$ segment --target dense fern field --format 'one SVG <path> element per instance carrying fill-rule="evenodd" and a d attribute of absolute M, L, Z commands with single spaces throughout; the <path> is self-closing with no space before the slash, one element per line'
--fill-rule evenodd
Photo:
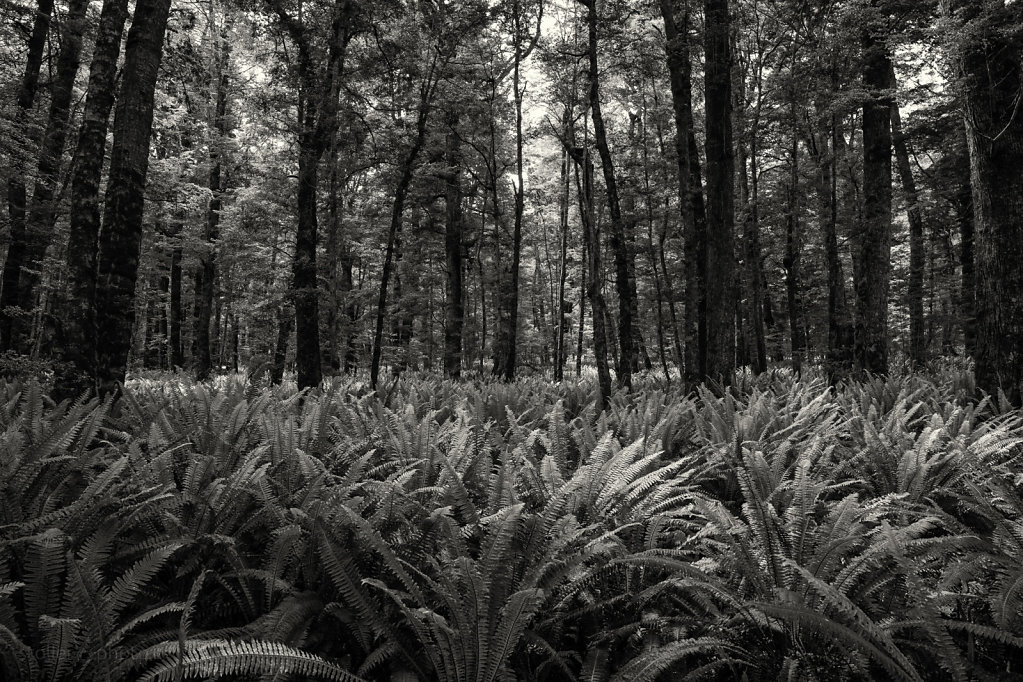
<path fill-rule="evenodd" d="M 595 413 L 595 387 L 587 383 L 455 384 L 425 377 L 400 379 L 386 396 L 341 379 L 319 395 L 255 386 L 238 376 L 214 384 L 135 380 L 115 411 L 97 401 L 54 404 L 37 383 L 0 383 L 0 678 L 6 681 L 53 680 L 538 680 L 1010 680 L 1023 673 L 1023 420 L 997 400 L 977 401 L 969 373 L 947 371 L 829 387 L 824 380 L 786 375 L 740 376 L 729 390 L 689 393 L 650 382 Z"/>

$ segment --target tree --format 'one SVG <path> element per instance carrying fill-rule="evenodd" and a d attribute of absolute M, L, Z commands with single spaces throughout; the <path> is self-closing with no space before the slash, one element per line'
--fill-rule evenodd
<path fill-rule="evenodd" d="M 614 162 L 608 145 L 607 134 L 600 97 L 600 81 L 598 63 L 598 37 L 596 0 L 582 0 L 587 12 L 589 87 L 588 96 L 594 131 L 594 143 L 600 157 L 610 217 L 610 244 L 615 260 L 615 281 L 619 304 L 618 333 L 619 350 L 618 375 L 619 384 L 627 389 L 631 388 L 631 378 L 633 367 L 637 365 L 633 321 L 636 309 L 635 275 L 630 263 Z"/>
<path fill-rule="evenodd" d="M 512 0 L 511 7 L 512 53 L 510 66 L 505 68 L 512 77 L 512 94 L 515 112 L 515 178 L 513 182 L 514 208 L 510 259 L 503 258 L 504 267 L 498 294 L 498 322 L 494 350 L 494 374 L 508 381 L 514 377 L 517 361 L 517 350 L 519 331 L 520 272 L 525 191 L 523 148 L 523 91 L 522 64 L 531 53 L 538 41 L 543 14 L 543 0 L 537 3 L 536 30 L 532 37 L 522 35 L 528 30 L 528 22 L 524 22 L 526 8 L 522 0 Z M 493 177 L 492 191 L 497 195 L 496 177 Z M 497 81 L 504 79 L 503 74 Z"/>
<path fill-rule="evenodd" d="M 866 94 L 863 104 L 862 125 L 863 147 L 863 225 L 856 241 L 855 268 L 856 312 L 855 343 L 855 357 L 857 368 L 862 372 L 885 374 L 888 370 L 888 299 L 891 262 L 892 200 L 892 155 L 890 74 L 892 67 L 886 44 L 887 26 L 878 0 L 872 0 L 861 37 L 862 55 L 862 79 Z"/>
<path fill-rule="evenodd" d="M 318 387 L 322 379 L 317 269 L 319 164 L 337 125 L 338 104 L 343 75 L 345 54 L 356 28 L 354 20 L 361 7 L 352 0 L 337 0 L 327 8 L 327 25 L 329 29 L 324 58 L 314 43 L 313 21 L 306 20 L 301 13 L 293 15 L 281 0 L 270 0 L 271 8 L 297 49 L 296 73 L 298 81 L 297 121 L 298 129 L 297 228 L 292 274 L 296 337 L 297 379 L 299 388 Z"/>
<path fill-rule="evenodd" d="M 88 0 L 72 0 L 61 28 L 61 46 L 54 77 L 50 84 L 50 104 L 46 127 L 40 147 L 35 185 L 24 231 L 12 230 L 11 241 L 4 267 L 4 280 L 3 293 L 0 297 L 0 309 L 10 305 L 18 305 L 20 324 L 15 324 L 6 338 L 7 345 L 28 352 L 31 329 L 25 319 L 35 307 L 34 300 L 46 250 L 51 241 L 56 217 L 55 195 L 59 178 L 59 170 L 66 139 L 75 80 L 79 69 L 80 55 Z"/>
<path fill-rule="evenodd" d="M 230 56 L 229 27 L 226 22 L 219 32 L 219 43 L 214 49 L 214 67 L 210 76 L 213 84 L 213 133 L 209 145 L 210 168 L 208 179 L 210 198 L 205 217 L 203 237 L 204 247 L 195 279 L 196 298 L 195 327 L 193 338 L 193 357 L 196 379 L 203 380 L 207 378 L 212 368 L 210 341 L 210 324 L 212 315 L 217 272 L 216 261 L 216 252 L 222 206 L 224 157 L 228 129 L 227 114 L 228 90 L 230 78 Z M 214 28 L 211 33 L 218 33 Z"/>
<path fill-rule="evenodd" d="M 992 393 L 1002 389 L 1014 404 L 1020 405 L 1023 380 L 1023 259 L 1015 257 L 1023 240 L 1023 117 L 1020 113 L 1023 88 L 1023 4 L 980 0 L 945 0 L 942 5 L 948 20 L 946 32 L 949 56 L 955 68 L 957 95 L 966 119 L 973 204 L 976 293 L 976 374 L 978 386 Z"/>
<path fill-rule="evenodd" d="M 707 226 L 699 156 L 693 123 L 691 70 L 689 44 L 690 9 L 688 0 L 682 0 L 681 25 L 676 19 L 676 3 L 672 0 L 661 0 L 659 5 L 665 29 L 665 46 L 676 132 L 675 145 L 678 174 L 678 192 L 685 251 L 685 372 L 690 379 L 699 380 L 706 375 L 707 342 L 706 331 L 706 232 Z"/>
<path fill-rule="evenodd" d="M 124 63 L 114 120 L 110 167 L 108 174 L 102 230 L 97 251 L 96 320 L 96 385 L 100 396 L 118 393 L 125 377 L 135 315 L 134 297 L 142 235 L 142 224 L 153 114 L 154 95 L 170 8 L 170 0 L 138 0 L 126 43 Z"/>
<path fill-rule="evenodd" d="M 729 382 L 735 367 L 735 303 L 736 297 L 734 251 L 734 157 L 731 116 L 732 97 L 731 74 L 731 26 L 728 0 L 705 0 L 705 65 L 707 213 L 706 264 L 707 277 L 704 283 L 706 304 L 707 356 L 704 377 Z"/>
<path fill-rule="evenodd" d="M 370 382 L 375 388 L 378 384 L 382 354 L 384 321 L 387 308 L 388 292 L 395 254 L 395 247 L 401 230 L 406 201 L 416 168 L 417 161 L 426 141 L 429 120 L 434 104 L 434 96 L 438 81 L 438 59 L 437 54 L 425 69 L 418 87 L 419 93 L 416 109 L 416 119 L 413 139 L 402 156 L 392 204 L 383 265 L 381 273 L 370 369 Z"/>
<path fill-rule="evenodd" d="M 908 294 L 908 304 L 910 324 L 910 334 L 908 354 L 911 365 L 915 368 L 920 368 L 924 365 L 926 354 L 926 344 L 924 324 L 924 274 L 926 257 L 924 239 L 924 227 L 918 191 L 910 162 L 910 151 L 903 126 L 899 103 L 893 99 L 891 113 L 892 140 L 897 170 L 901 184 L 909 222 L 910 252 Z M 897 86 L 895 71 L 893 67 L 890 73 L 891 82 L 890 87 L 894 90 Z"/>
<path fill-rule="evenodd" d="M 106 146 L 109 115 L 114 103 L 117 66 L 124 24 L 127 18 L 127 0 L 104 0 L 94 46 L 83 118 L 78 136 L 78 160 L 74 167 L 71 180 L 71 205 L 67 253 L 68 287 L 65 297 L 59 304 L 56 318 L 58 354 L 65 366 L 58 378 L 56 393 L 59 397 L 74 397 L 88 389 L 96 390 L 96 323 L 95 312 L 97 277 L 97 252 L 100 227 L 100 206 L 99 191 Z"/>
<path fill-rule="evenodd" d="M 14 306 L 19 305 L 19 281 L 26 240 L 26 214 L 27 198 L 26 177 L 28 173 L 28 154 L 19 154 L 21 162 L 8 179 L 7 188 L 8 211 L 10 222 L 11 240 L 0 284 L 0 352 L 14 348 Z M 26 126 L 28 117 L 32 109 L 38 87 L 40 70 L 53 7 L 53 0 L 38 0 L 29 41 L 24 72 L 21 80 L 16 103 L 17 110 L 16 119 L 19 126 Z M 32 141 L 32 135 L 28 134 L 28 141 Z"/>

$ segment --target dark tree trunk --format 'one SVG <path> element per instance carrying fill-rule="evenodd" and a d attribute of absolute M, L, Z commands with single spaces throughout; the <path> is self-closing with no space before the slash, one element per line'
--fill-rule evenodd
<path fill-rule="evenodd" d="M 558 321 L 554 377 L 554 381 L 559 382 L 564 381 L 564 366 L 568 355 L 567 336 L 570 329 L 570 319 L 571 305 L 567 300 L 567 274 L 570 186 L 570 158 L 567 150 L 562 150 L 559 201 L 559 219 L 560 241 L 558 299 Z M 570 138 L 569 128 L 571 124 L 571 109 L 567 106 L 562 121 L 562 129 L 566 139 Z"/>
<path fill-rule="evenodd" d="M 587 297 L 590 301 L 595 362 L 597 369 L 599 393 L 597 404 L 598 411 L 602 411 L 607 407 L 612 388 L 608 358 L 608 342 L 605 328 L 606 312 L 606 303 L 602 292 L 601 273 L 600 236 L 594 209 L 593 184 L 593 164 L 584 142 L 583 148 L 573 151 L 573 157 L 577 164 L 576 181 L 578 194 L 580 199 L 580 214 L 583 222 L 584 250 L 586 254 L 586 282 Z M 582 178 L 579 177 L 579 165 L 582 169 Z"/>
<path fill-rule="evenodd" d="M 682 219 L 684 246 L 685 286 L 684 364 L 686 376 L 691 380 L 698 380 L 706 374 L 706 310 L 704 288 L 706 273 L 705 245 L 706 235 L 706 219 L 699 156 L 693 126 L 691 69 L 688 39 L 690 15 L 687 1 L 683 2 L 681 26 L 675 20 L 675 3 L 671 0 L 660 0 L 660 8 L 665 28 L 667 60 L 676 129 L 676 148 L 679 188 L 679 202 Z"/>
<path fill-rule="evenodd" d="M 212 369 L 212 360 L 210 344 L 210 325 L 213 306 L 215 281 L 217 276 L 217 243 L 219 239 L 220 214 L 222 207 L 224 151 L 228 130 L 226 112 L 228 95 L 230 48 L 228 36 L 225 31 L 220 37 L 221 43 L 218 57 L 214 117 L 214 137 L 210 143 L 210 171 L 207 184 L 212 197 L 207 208 L 203 237 L 204 244 L 200 259 L 199 272 L 196 278 L 196 309 L 193 354 L 196 378 L 201 381 L 208 377 Z"/>
<path fill-rule="evenodd" d="M 1022 42 L 1023 8 L 1022 4 L 983 3 L 973 0 L 959 3 L 969 24 L 959 34 L 967 36 L 959 47 L 958 61 L 962 103 L 966 113 L 974 218 L 976 334 L 976 376 L 978 386 L 989 393 L 1002 390 L 1014 405 L 1020 406 L 1023 389 L 1023 260 L 1018 255 L 1023 236 L 1023 117 L 1020 113 L 1020 93 L 1023 88 Z"/>
<path fill-rule="evenodd" d="M 142 235 L 142 224 L 156 81 L 159 69 L 171 0 L 138 0 L 125 47 L 125 57 L 114 120 L 110 167 L 106 191 L 103 224 L 97 257 L 96 318 L 97 348 L 96 383 L 100 395 L 117 394 L 125 376 L 135 314 L 134 299 Z"/>
<path fill-rule="evenodd" d="M 857 312 L 855 334 L 855 355 L 857 368 L 862 372 L 885 374 L 888 370 L 888 304 L 892 221 L 891 98 L 885 89 L 889 87 L 891 63 L 884 40 L 868 29 L 863 32 L 863 83 L 869 94 L 863 104 L 863 224 L 856 245 L 857 270 L 856 285 Z"/>
<path fill-rule="evenodd" d="M 319 179 L 318 168 L 321 159 L 337 126 L 340 89 L 346 51 L 352 36 L 352 19 L 360 8 L 350 0 L 339 1 L 334 8 L 326 59 L 321 72 L 315 62 L 308 40 L 307 27 L 297 20 L 276 0 L 271 1 L 282 25 L 296 43 L 298 55 L 297 62 L 299 78 L 298 119 L 300 130 L 298 137 L 297 226 L 294 259 L 292 265 L 292 289 L 295 312 L 297 385 L 299 389 L 317 388 L 322 380 L 317 256 L 316 252 L 318 239 L 317 200 Z"/>
<path fill-rule="evenodd" d="M 837 139 L 839 133 L 834 113 L 832 114 L 828 131 L 820 136 L 814 155 L 817 166 L 817 189 L 819 204 L 819 214 L 822 218 L 824 252 L 828 294 L 828 341 L 827 368 L 830 381 L 835 383 L 848 375 L 851 368 L 853 341 L 853 325 L 848 306 L 844 273 L 839 251 L 838 236 L 838 177 L 837 158 L 839 146 Z"/>
<path fill-rule="evenodd" d="M 317 240 L 317 203 L 318 165 L 322 150 L 307 142 L 299 152 L 298 189 L 297 193 L 298 217 L 295 258 L 292 267 L 292 273 L 296 334 L 296 365 L 298 376 L 297 381 L 300 389 L 318 387 L 322 379 L 319 332 L 319 317 L 316 252 Z"/>
<path fill-rule="evenodd" d="M 786 271 L 786 287 L 789 319 L 790 337 L 793 371 L 801 372 L 805 341 L 803 318 L 801 271 L 801 254 L 802 248 L 799 219 L 798 154 L 798 136 L 795 99 L 792 101 L 792 134 L 790 156 L 788 196 L 786 215 L 786 248 L 783 264 Z"/>
<path fill-rule="evenodd" d="M 705 51 L 706 55 L 705 84 L 706 109 L 707 219 L 705 300 L 707 324 L 707 358 L 706 377 L 730 383 L 735 367 L 735 302 L 736 298 L 734 252 L 734 158 L 731 123 L 731 86 L 730 17 L 728 0 L 705 0 Z"/>
<path fill-rule="evenodd" d="M 445 232 L 446 292 L 444 338 L 444 370 L 447 377 L 460 379 L 462 367 L 462 342 L 464 318 L 463 285 L 464 268 L 463 261 L 463 224 L 461 174 L 462 170 L 461 141 L 457 129 L 459 118 L 457 112 L 449 112 L 447 121 L 449 129 L 446 137 L 445 162 L 448 168 L 444 177 L 446 214 Z"/>
<path fill-rule="evenodd" d="M 589 67 L 589 101 L 594 127 L 594 140 L 601 162 L 610 216 L 610 244 L 615 258 L 616 290 L 619 302 L 618 339 L 620 350 L 618 366 L 618 379 L 621 386 L 630 389 L 632 370 L 637 364 L 635 336 L 633 329 L 633 319 L 636 313 L 635 276 L 630 264 L 626 236 L 613 160 L 608 146 L 606 129 L 602 113 L 599 89 L 597 21 L 596 0 L 586 0 L 589 43 L 588 57 Z"/>
<path fill-rule="evenodd" d="M 740 172 L 740 182 L 745 196 L 743 198 L 747 208 L 744 215 L 745 265 L 749 287 L 748 322 L 752 329 L 752 346 L 750 350 L 750 359 L 753 372 L 757 374 L 764 372 L 767 368 L 764 304 L 764 285 L 761 268 L 762 248 L 760 239 L 759 196 L 759 171 L 757 135 L 758 118 L 754 118 L 749 149 L 749 169 L 747 173 L 746 146 L 739 147 L 739 158 L 742 168 Z"/>
<path fill-rule="evenodd" d="M 376 315 L 376 320 L 370 370 L 370 384 L 377 389 L 382 353 L 383 333 L 387 303 L 387 297 L 395 252 L 395 244 L 401 228 L 407 194 L 413 178 L 416 163 L 420 152 L 426 140 L 427 125 L 431 108 L 434 86 L 432 69 L 423 87 L 417 119 L 416 136 L 403 161 L 393 201 L 387 242 L 385 248 L 385 255 L 382 269 Z"/>
<path fill-rule="evenodd" d="M 10 242 L 0 283 L 0 352 L 15 348 L 15 319 L 11 309 L 20 303 L 19 282 L 21 271 L 26 255 L 26 220 L 27 192 L 25 178 L 30 175 L 27 155 L 18 154 L 15 168 L 8 178 L 8 209 L 10 224 Z M 38 0 L 32 31 L 29 40 L 25 68 L 18 93 L 15 122 L 20 126 L 26 126 L 38 87 L 39 75 L 53 8 L 53 0 Z M 31 141 L 35 137 L 30 133 L 25 136 Z"/>
<path fill-rule="evenodd" d="M 115 97 L 115 81 L 122 34 L 127 15 L 127 0 L 104 0 L 94 47 L 82 124 L 78 137 L 76 161 L 72 175 L 70 225 L 67 258 L 69 289 L 67 299 L 59 306 L 58 323 L 58 352 L 65 365 L 58 380 L 55 392 L 58 397 L 74 397 L 88 388 L 97 389 L 93 378 L 96 372 L 96 318 L 97 254 L 100 225 L 99 189 L 104 158 L 109 116 Z"/>
<path fill-rule="evenodd" d="M 908 302 L 910 325 L 909 360 L 914 368 L 922 368 L 926 358 L 926 343 L 924 323 L 924 273 L 926 257 L 924 239 L 924 228 L 916 184 L 911 168 L 909 148 L 903 130 L 898 102 L 893 100 L 891 109 L 892 140 L 898 172 L 901 183 L 908 216 L 910 257 L 908 281 Z M 891 86 L 894 90 L 897 84 L 893 67 L 890 73 Z"/>
<path fill-rule="evenodd" d="M 514 212 L 510 262 L 505 263 L 498 295 L 498 326 L 494 351 L 493 374 L 508 382 L 514 378 L 517 361 L 519 306 L 519 291 L 522 235 L 522 223 L 524 210 L 523 144 L 522 111 L 522 92 L 520 70 L 523 50 L 521 31 L 521 9 L 518 0 L 513 1 L 513 45 L 512 84 L 515 113 L 516 165 L 516 179 L 514 189 Z M 495 199 L 495 227 L 500 230 L 500 225 L 496 213 L 496 189 L 497 173 L 493 172 L 491 177 Z M 492 160 L 496 172 L 496 158 Z"/>
<path fill-rule="evenodd" d="M 41 277 L 44 256 L 51 241 L 56 216 L 55 195 L 61 160 L 66 140 L 74 82 L 78 73 L 88 0 L 71 0 L 62 30 L 62 43 L 55 75 L 50 87 L 51 97 L 46 129 L 43 135 L 33 195 L 22 243 L 16 243 L 13 229 L 9 252 L 24 254 L 23 263 L 18 263 L 18 258 L 7 258 L 4 276 L 14 281 L 20 273 L 17 287 L 10 290 L 9 295 L 16 298 L 23 317 L 14 327 L 13 344 L 23 352 L 30 352 L 31 329 L 27 323 L 29 312 L 35 308 L 36 289 Z M 9 296 L 5 286 L 4 297 Z M 6 269 L 12 270 L 9 276 Z"/>

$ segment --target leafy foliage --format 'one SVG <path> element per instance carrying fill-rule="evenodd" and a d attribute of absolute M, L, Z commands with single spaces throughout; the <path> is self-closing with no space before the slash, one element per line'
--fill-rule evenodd
<path fill-rule="evenodd" d="M 991 679 L 1016 673 L 1023 645 L 1023 510 L 1019 470 L 1023 431 L 1019 414 L 964 400 L 954 380 L 904 377 L 831 387 L 819 379 L 778 373 L 691 395 L 641 385 L 597 415 L 592 386 L 525 380 L 512 385 L 401 377 L 384 397 L 339 379 L 319 394 L 254 389 L 242 379 L 206 384 L 138 381 L 130 385 L 117 415 L 97 401 L 53 404 L 36 383 L 0 385 L 3 505 L 0 526 L 0 670 L 4 680 L 355 679 L 469 680 L 843 679 Z"/>

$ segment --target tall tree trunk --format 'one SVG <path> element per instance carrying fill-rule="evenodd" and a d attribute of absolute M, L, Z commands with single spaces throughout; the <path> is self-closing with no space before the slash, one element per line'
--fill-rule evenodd
<path fill-rule="evenodd" d="M 457 129 L 459 121 L 458 112 L 452 111 L 447 114 L 449 131 L 446 136 L 445 162 L 448 167 L 444 178 L 445 186 L 446 219 L 445 228 L 446 292 L 444 336 L 444 370 L 447 377 L 460 379 L 462 367 L 462 341 L 464 321 L 463 285 L 463 221 L 461 175 L 462 171 L 461 140 Z"/>
<path fill-rule="evenodd" d="M 59 398 L 75 397 L 84 390 L 96 388 L 93 378 L 96 365 L 96 323 L 95 314 L 97 275 L 97 254 L 100 225 L 100 209 L 99 190 L 106 145 L 109 116 L 115 97 L 115 79 L 123 29 L 127 16 L 127 0 L 104 0 L 94 47 L 82 124 L 79 132 L 76 158 L 71 181 L 71 204 L 69 238 L 67 250 L 68 296 L 59 306 L 58 323 L 58 353 L 65 364 L 55 386 L 55 395 Z"/>
<path fill-rule="evenodd" d="M 431 108 L 435 84 L 432 65 L 430 72 L 422 87 L 417 118 L 416 136 L 403 161 L 393 201 L 387 241 L 381 275 L 370 369 L 370 384 L 377 389 L 382 353 L 383 333 L 387 303 L 388 290 L 393 267 L 396 243 L 403 219 L 405 202 L 413 177 L 418 156 L 426 140 L 427 125 Z"/>
<path fill-rule="evenodd" d="M 25 256 L 27 191 L 25 178 L 30 175 L 28 156 L 19 154 L 14 168 L 8 179 L 8 211 L 10 223 L 10 242 L 0 283 L 0 351 L 11 350 L 15 345 L 15 322 L 10 309 L 20 303 L 19 280 Z M 38 0 L 32 30 L 29 40 L 25 68 L 18 93 L 15 120 L 19 127 L 27 127 L 29 114 L 34 104 L 45 45 L 53 9 L 53 0 Z M 29 143 L 35 139 L 31 133 L 26 133 Z"/>
<path fill-rule="evenodd" d="M 755 78 L 756 95 L 751 120 L 747 125 L 747 113 L 744 109 L 747 99 L 745 74 L 738 72 L 735 101 L 737 106 L 735 120 L 741 136 L 736 146 L 739 168 L 738 175 L 743 213 L 744 266 L 748 288 L 746 309 L 747 325 L 752 332 L 747 339 L 746 348 L 753 373 L 759 374 L 767 370 L 767 360 L 763 296 L 764 283 L 761 270 L 762 252 L 760 233 L 759 178 L 759 146 L 760 124 L 763 101 L 763 50 L 757 56 Z"/>
<path fill-rule="evenodd" d="M 516 169 L 514 188 L 514 212 L 510 262 L 505 262 L 498 294 L 498 326 L 495 345 L 493 374 L 507 381 L 513 380 L 517 361 L 519 291 L 522 235 L 522 224 L 524 209 L 523 144 L 521 66 L 522 55 L 521 8 L 519 0 L 513 0 L 513 44 L 512 83 L 515 112 Z M 495 208 L 497 204 L 496 191 L 497 172 L 492 173 Z M 495 227 L 499 230 L 500 226 L 495 216 Z"/>
<path fill-rule="evenodd" d="M 1018 255 L 1023 236 L 1023 118 L 1020 93 L 1023 88 L 1023 5 L 966 0 L 950 3 L 963 11 L 958 15 L 969 23 L 957 34 L 963 37 L 956 54 L 961 102 L 966 114 L 974 217 L 976 323 L 976 375 L 978 387 L 990 392 L 1003 391 L 1014 405 L 1020 406 L 1023 389 L 1023 260 Z"/>
<path fill-rule="evenodd" d="M 292 265 L 292 284 L 295 313 L 297 386 L 301 389 L 318 387 L 322 380 L 319 310 L 318 275 L 316 252 L 318 239 L 317 202 L 319 179 L 318 166 L 333 133 L 337 128 L 340 89 L 346 51 L 353 34 L 351 28 L 353 17 L 360 10 L 353 0 L 342 0 L 334 6 L 326 61 L 321 73 L 314 62 L 312 50 L 308 43 L 307 27 L 291 16 L 278 0 L 270 0 L 281 22 L 296 44 L 298 53 L 299 91 L 298 117 L 300 129 L 298 140 L 297 226 L 294 259 Z"/>
<path fill-rule="evenodd" d="M 856 246 L 858 273 L 855 284 L 857 303 L 855 351 L 856 363 L 859 371 L 882 374 L 888 371 L 888 304 L 892 224 L 891 99 L 887 92 L 891 62 L 883 37 L 878 37 L 872 27 L 864 30 L 862 39 L 863 57 L 863 84 L 869 93 L 863 104 L 862 134 L 863 138 L 863 224 Z"/>
<path fill-rule="evenodd" d="M 125 47 L 125 57 L 114 120 L 110 167 L 106 191 L 103 224 L 97 256 L 96 317 L 97 351 L 96 382 L 99 395 L 117 394 L 125 376 L 135 314 L 134 297 L 142 237 L 142 224 L 156 81 L 159 69 L 171 0 L 138 0 Z"/>
<path fill-rule="evenodd" d="M 326 299 L 327 305 L 325 326 L 327 337 L 324 349 L 324 364 L 328 367 L 331 374 L 335 374 L 341 369 L 340 330 L 341 293 L 339 283 L 339 266 L 343 248 L 341 230 L 343 200 L 340 196 L 340 188 L 338 162 L 338 148 L 337 131 L 332 131 L 330 135 L 329 156 L 329 175 L 327 205 L 326 261 L 322 266 L 322 276 L 326 284 Z"/>
<path fill-rule="evenodd" d="M 706 367 L 706 347 L 701 330 L 705 331 L 704 285 L 705 261 L 702 255 L 706 236 L 705 223 L 698 214 L 703 212 L 702 184 L 699 180 L 699 159 L 692 156 L 696 146 L 693 130 L 691 70 L 688 37 L 690 14 L 687 0 L 683 0 L 681 27 L 676 21 L 674 0 L 660 0 L 659 4 L 665 30 L 667 61 L 676 130 L 675 146 L 678 169 L 679 201 L 683 229 L 685 272 L 685 326 L 684 371 L 689 380 L 696 380 L 704 375 Z"/>
<path fill-rule="evenodd" d="M 567 299 L 567 274 L 570 186 L 569 164 L 570 160 L 567 149 L 562 149 L 559 201 L 559 220 L 560 242 L 558 295 L 558 321 L 554 381 L 559 382 L 564 381 L 564 366 L 568 355 L 567 344 L 571 306 Z M 571 117 L 571 108 L 566 107 L 562 122 L 563 133 L 567 140 Z"/>
<path fill-rule="evenodd" d="M 828 337 L 827 369 L 830 382 L 835 383 L 847 376 L 851 368 L 853 341 L 853 325 L 848 306 L 844 273 L 839 251 L 838 234 L 838 170 L 837 163 L 839 146 L 836 116 L 833 112 L 830 116 L 830 126 L 817 138 L 812 137 L 811 152 L 817 166 L 817 190 L 822 227 L 828 296 L 827 303 Z"/>
<path fill-rule="evenodd" d="M 908 295 L 910 326 L 909 359 L 914 368 L 922 368 L 926 358 L 926 344 L 924 324 L 924 273 L 926 256 L 925 252 L 923 219 L 919 203 L 918 194 L 910 163 L 909 148 L 902 127 L 901 116 L 898 102 L 893 99 L 891 110 L 892 139 L 898 171 L 908 214 L 910 258 L 908 281 Z M 895 72 L 893 67 L 890 72 L 891 88 L 895 89 L 897 85 Z"/>
<path fill-rule="evenodd" d="M 608 342 L 605 328 L 606 312 L 606 304 L 602 290 L 601 274 L 600 233 L 594 209 L 593 184 L 593 164 L 585 141 L 583 148 L 571 150 L 577 166 L 576 180 L 578 193 L 580 200 L 580 213 L 583 225 L 584 247 L 586 254 L 586 293 L 590 302 L 593 332 L 594 354 L 598 377 L 599 394 L 597 404 L 598 411 L 606 410 L 612 389 L 610 371 L 608 364 Z M 582 178 L 579 177 L 579 166 L 582 170 Z"/>
<path fill-rule="evenodd" d="M 216 63 L 215 79 L 216 85 L 213 126 L 214 138 L 210 142 L 210 169 L 208 182 L 211 198 L 207 208 L 203 237 L 203 250 L 200 257 L 199 271 L 196 280 L 196 311 L 194 335 L 194 356 L 196 378 L 201 381 L 208 377 L 212 368 L 212 360 L 210 344 L 210 325 L 213 306 L 215 281 L 217 276 L 217 243 L 219 239 L 219 225 L 222 206 L 224 153 L 228 130 L 226 111 L 228 95 L 230 46 L 226 28 L 220 35 L 219 54 L 215 55 Z"/>
<path fill-rule="evenodd" d="M 793 369 L 797 374 L 801 371 L 805 340 L 803 323 L 801 269 L 801 255 L 802 247 L 799 222 L 798 149 L 797 109 L 793 92 L 791 111 L 792 132 L 789 168 L 789 180 L 786 215 L 786 249 L 783 262 L 786 272 L 786 287 L 789 317 L 790 337 Z"/>
<path fill-rule="evenodd" d="M 705 281 L 705 298 L 707 309 L 707 377 L 730 383 L 735 367 L 735 302 L 736 296 L 734 254 L 734 157 L 731 122 L 731 92 L 730 17 L 728 0 L 705 0 L 705 88 L 706 106 L 707 222 L 706 257 L 708 277 Z"/>
<path fill-rule="evenodd" d="M 610 244 L 615 258 L 616 288 L 619 305 L 618 332 L 620 352 L 618 365 L 619 383 L 627 389 L 631 389 L 631 377 L 633 368 L 637 365 L 636 345 L 633 323 L 637 308 L 634 271 L 631 267 L 613 160 L 608 146 L 606 128 L 602 113 L 599 89 L 597 15 L 596 0 L 584 0 L 587 8 L 589 80 L 589 101 L 594 127 L 594 140 L 601 162 L 610 216 Z"/>
<path fill-rule="evenodd" d="M 35 308 L 36 289 L 40 279 L 46 250 L 52 240 L 52 233 L 56 217 L 55 192 L 67 134 L 74 83 L 78 72 L 88 0 L 71 0 L 62 29 L 62 42 L 55 75 L 50 87 L 51 97 L 46 129 L 43 135 L 33 195 L 22 243 L 15 243 L 16 235 L 13 230 L 10 252 L 24 254 L 23 264 L 9 257 L 4 267 L 13 271 L 8 276 L 12 282 L 20 275 L 17 286 L 12 288 L 9 295 L 16 298 L 23 317 L 20 324 L 15 324 L 12 343 L 24 352 L 30 351 L 31 328 L 26 324 L 28 313 Z M 8 294 L 5 286 L 4 297 Z"/>

